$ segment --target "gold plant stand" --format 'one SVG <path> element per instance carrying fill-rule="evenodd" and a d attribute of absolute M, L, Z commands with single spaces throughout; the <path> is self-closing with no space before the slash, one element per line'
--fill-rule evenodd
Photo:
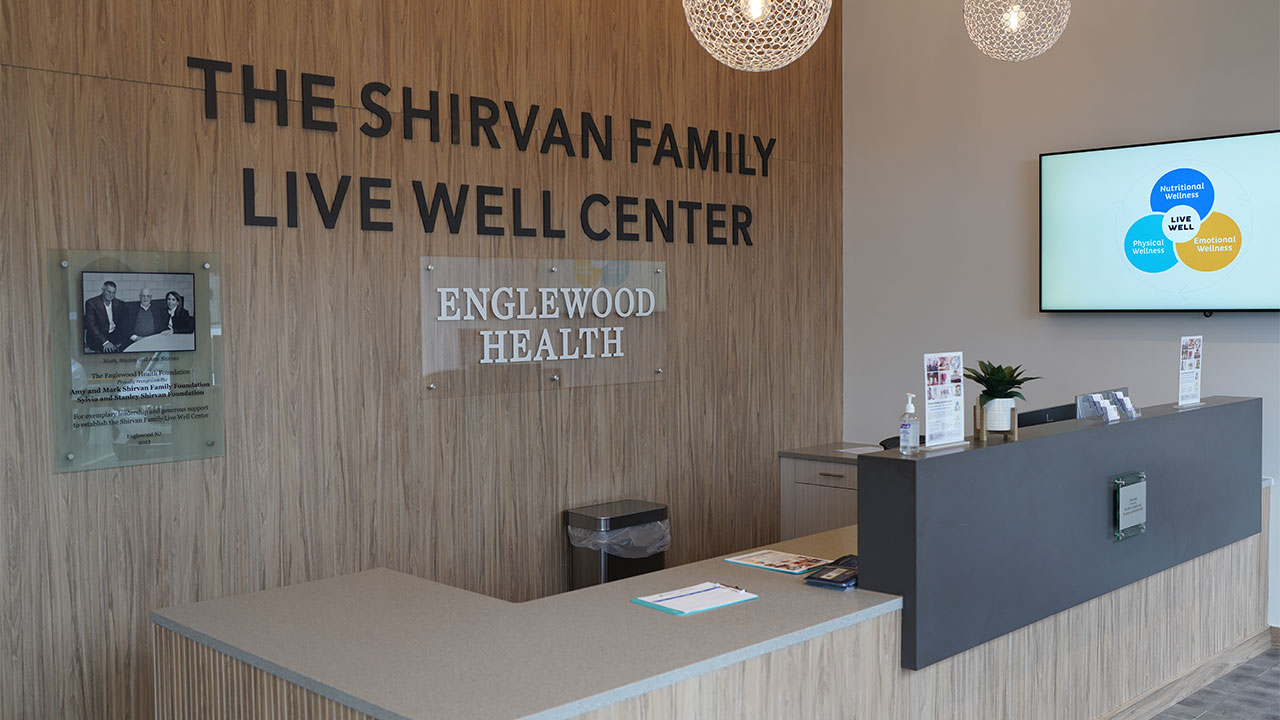
<path fill-rule="evenodd" d="M 988 433 L 1003 435 L 1005 441 L 1011 442 L 1019 440 L 1016 407 L 1010 408 L 1010 431 L 988 430 L 985 425 L 985 413 L 979 403 L 975 403 L 973 407 L 974 419 L 974 438 L 985 443 L 988 439 Z"/>

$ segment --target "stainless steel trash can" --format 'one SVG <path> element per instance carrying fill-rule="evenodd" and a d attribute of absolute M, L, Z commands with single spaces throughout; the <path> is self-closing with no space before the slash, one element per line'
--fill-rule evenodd
<path fill-rule="evenodd" d="M 570 583 L 572 590 L 663 569 L 665 562 L 665 550 L 670 541 L 667 522 L 668 507 L 664 504 L 628 499 L 565 510 L 564 515 L 567 536 L 570 542 Z"/>

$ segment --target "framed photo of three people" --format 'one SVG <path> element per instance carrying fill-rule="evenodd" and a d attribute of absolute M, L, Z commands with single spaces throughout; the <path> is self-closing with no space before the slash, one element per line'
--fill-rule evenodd
<path fill-rule="evenodd" d="M 191 351 L 195 349 L 195 319 L 190 309 L 195 306 L 195 276 L 187 273 L 82 272 L 82 329 L 84 352 L 89 354 L 176 351 Z"/>

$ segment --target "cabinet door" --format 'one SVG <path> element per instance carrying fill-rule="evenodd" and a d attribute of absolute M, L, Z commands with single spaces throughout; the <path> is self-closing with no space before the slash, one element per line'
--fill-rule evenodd
<path fill-rule="evenodd" d="M 796 482 L 793 489 L 793 527 L 797 537 L 857 524 L 857 514 L 858 490 Z"/>

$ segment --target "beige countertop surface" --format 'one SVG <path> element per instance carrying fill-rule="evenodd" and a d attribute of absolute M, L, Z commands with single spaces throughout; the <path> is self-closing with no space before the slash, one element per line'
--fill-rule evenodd
<path fill-rule="evenodd" d="M 901 609 L 901 597 L 860 590 L 841 592 L 804 585 L 802 577 L 736 565 L 716 558 L 523 603 L 511 603 L 386 569 L 382 569 L 155 611 L 153 622 L 322 695 L 378 718 L 563 718 L 592 710 Z M 756 600 L 689 616 L 673 616 L 629 602 L 633 599 L 706 581 L 736 585 L 760 596 Z M 856 525 L 765 547 L 832 559 L 856 551 Z"/>
<path fill-rule="evenodd" d="M 880 445 L 873 443 L 840 441 L 801 448 L 786 449 L 778 452 L 779 457 L 856 465 L 859 455 L 841 451 L 856 448 L 874 448 L 874 452 L 884 452 Z"/>

